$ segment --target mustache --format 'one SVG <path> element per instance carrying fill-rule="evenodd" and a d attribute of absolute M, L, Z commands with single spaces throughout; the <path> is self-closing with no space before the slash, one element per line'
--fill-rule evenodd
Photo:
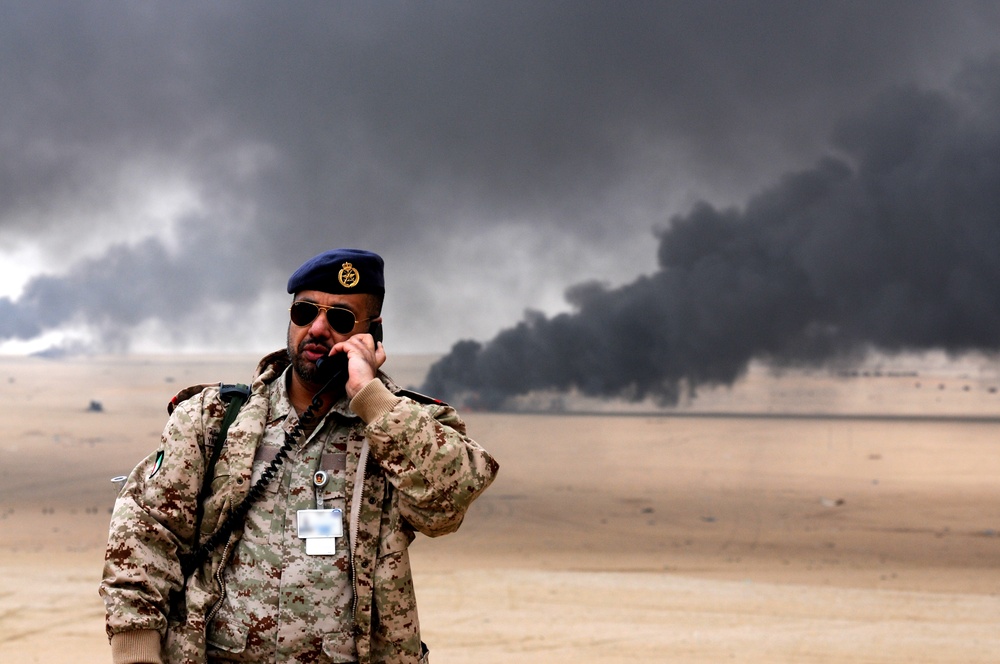
<path fill-rule="evenodd" d="M 308 348 L 308 347 L 313 346 L 313 350 L 318 350 L 321 348 L 328 354 L 332 347 L 325 341 L 311 337 L 307 337 L 298 345 L 297 349 L 300 353 Z"/>

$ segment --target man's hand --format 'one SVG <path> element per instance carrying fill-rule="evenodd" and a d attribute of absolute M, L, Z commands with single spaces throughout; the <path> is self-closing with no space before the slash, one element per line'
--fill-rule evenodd
<path fill-rule="evenodd" d="M 369 333 L 355 334 L 347 340 L 336 344 L 331 349 L 330 356 L 340 353 L 346 353 L 348 358 L 348 371 L 349 375 L 345 388 L 347 397 L 352 398 L 376 376 L 378 370 L 386 360 L 386 354 L 381 341 L 377 345 Z"/>

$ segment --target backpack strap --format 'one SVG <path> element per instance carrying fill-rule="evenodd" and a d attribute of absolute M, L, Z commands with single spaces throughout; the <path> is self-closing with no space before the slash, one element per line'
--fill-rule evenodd
<path fill-rule="evenodd" d="M 244 384 L 220 384 L 220 398 L 227 403 L 227 408 L 220 425 L 220 430 L 214 439 L 210 458 L 206 468 L 202 491 L 199 502 L 207 497 L 214 473 L 214 467 L 219 458 L 226 439 L 229 428 L 236 418 L 240 410 L 250 396 L 250 388 Z"/>
<path fill-rule="evenodd" d="M 211 487 L 214 476 L 214 468 L 220 456 L 225 443 L 229 427 L 235 420 L 240 410 L 249 398 L 250 388 L 243 384 L 220 384 L 220 399 L 227 403 L 226 411 L 220 423 L 220 430 L 213 439 L 211 451 L 205 469 L 202 486 L 197 500 L 196 509 L 195 535 L 197 538 L 200 533 L 204 502 L 211 493 Z"/>

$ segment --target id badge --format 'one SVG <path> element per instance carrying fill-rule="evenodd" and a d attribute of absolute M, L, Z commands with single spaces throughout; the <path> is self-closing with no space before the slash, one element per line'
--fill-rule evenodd
<path fill-rule="evenodd" d="M 311 509 L 297 511 L 297 523 L 298 537 L 306 540 L 306 555 L 334 555 L 336 551 L 336 542 L 338 538 L 343 536 L 343 514 L 341 509 Z"/>

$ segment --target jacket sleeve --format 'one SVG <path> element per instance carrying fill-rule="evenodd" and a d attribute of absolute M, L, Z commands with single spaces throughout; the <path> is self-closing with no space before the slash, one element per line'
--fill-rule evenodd
<path fill-rule="evenodd" d="M 372 452 L 398 493 L 401 514 L 415 529 L 429 536 L 443 535 L 458 529 L 470 504 L 492 483 L 500 466 L 488 452 L 466 435 L 466 427 L 455 410 L 446 404 L 434 403 L 427 404 L 393 394 L 380 380 L 374 379 L 352 399 L 351 407 L 366 423 L 366 432 Z"/>
<path fill-rule="evenodd" d="M 161 638 L 165 634 L 171 596 L 179 591 L 184 583 L 178 554 L 188 551 L 194 538 L 196 503 L 205 464 L 203 449 L 206 397 L 204 393 L 177 406 L 163 432 L 159 449 L 136 466 L 116 500 L 111 521 L 100 593 L 106 606 L 106 629 L 113 646 L 117 636 L 130 638 L 117 640 L 134 642 L 139 632 L 146 632 L 145 643 L 151 630 L 157 632 Z"/>

